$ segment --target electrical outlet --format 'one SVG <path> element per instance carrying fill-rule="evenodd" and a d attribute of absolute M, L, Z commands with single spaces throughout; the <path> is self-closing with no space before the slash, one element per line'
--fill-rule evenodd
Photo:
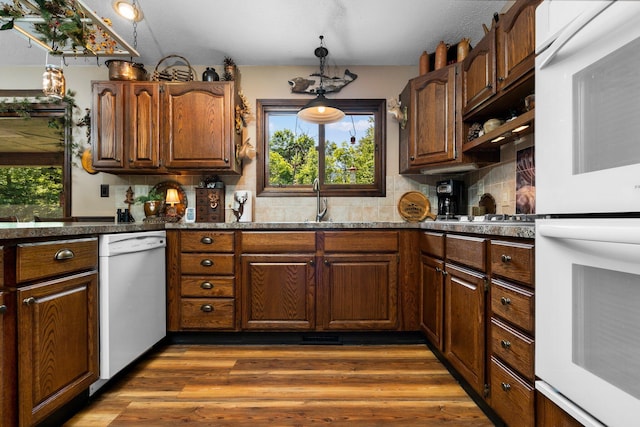
<path fill-rule="evenodd" d="M 109 185 L 107 184 L 101 184 L 100 187 L 100 197 L 109 197 Z"/>

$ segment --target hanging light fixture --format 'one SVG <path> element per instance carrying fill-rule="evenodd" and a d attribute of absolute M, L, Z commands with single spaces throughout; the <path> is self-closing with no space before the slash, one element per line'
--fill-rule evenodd
<path fill-rule="evenodd" d="M 65 78 L 61 66 L 57 66 L 49 63 L 48 58 L 49 56 L 47 51 L 45 70 L 43 74 L 43 91 L 44 95 L 58 99 L 62 99 L 65 95 L 66 85 Z"/>
<path fill-rule="evenodd" d="M 326 124 L 340 121 L 345 115 L 345 113 L 331 104 L 329 100 L 324 96 L 326 92 L 323 82 L 325 61 L 328 55 L 328 51 L 324 46 L 323 42 L 324 36 L 320 35 L 320 45 L 314 52 L 315 56 L 319 58 L 320 64 L 320 82 L 319 87 L 316 91 L 317 96 L 303 107 L 297 114 L 300 119 L 309 122 L 319 124 Z"/>
<path fill-rule="evenodd" d="M 126 19 L 131 21 L 138 22 L 143 19 L 143 14 L 141 10 L 137 7 L 135 0 L 131 1 L 125 0 L 114 0 L 112 3 L 114 10 L 121 16 Z"/>

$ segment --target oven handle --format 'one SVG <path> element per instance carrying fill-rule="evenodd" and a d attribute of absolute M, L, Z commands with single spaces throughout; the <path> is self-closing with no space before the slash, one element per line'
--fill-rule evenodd
<path fill-rule="evenodd" d="M 579 16 L 565 27 L 551 43 L 541 47 L 537 53 L 540 54 L 546 49 L 551 49 L 546 53 L 546 57 L 541 62 L 539 66 L 539 70 L 550 64 L 555 57 L 564 45 L 570 41 L 580 30 L 606 9 L 613 4 L 617 0 L 609 0 L 604 3 L 600 4 L 592 9 Z"/>
<path fill-rule="evenodd" d="M 612 243 L 617 243 L 640 244 L 640 228 L 614 225 L 609 225 L 599 226 L 591 224 L 587 226 L 583 225 L 578 225 L 536 224 L 536 229 L 540 236 L 550 238 L 579 240 Z"/>

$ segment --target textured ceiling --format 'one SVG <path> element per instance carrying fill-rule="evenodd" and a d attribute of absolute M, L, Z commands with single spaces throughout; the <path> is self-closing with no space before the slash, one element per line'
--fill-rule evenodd
<path fill-rule="evenodd" d="M 494 12 L 500 12 L 511 2 L 498 0 L 222 0 L 137 0 L 145 18 L 137 26 L 137 47 L 142 57 L 133 60 L 154 66 L 162 58 L 171 54 L 183 55 L 192 65 L 221 64 L 224 56 L 231 56 L 238 65 L 317 65 L 318 61 L 313 52 L 319 44 L 319 35 L 325 35 L 325 45 L 329 50 L 328 65 L 416 65 L 423 50 L 432 53 L 440 40 L 453 45 L 465 37 L 471 38 L 472 47 L 484 34 L 482 24 L 490 26 Z M 0 36 L 0 65 L 44 65 L 46 53 L 38 47 L 30 47 L 25 38 L 14 31 L 1 31 Z M 133 45 L 133 25 L 114 14 L 111 0 L 84 0 L 100 16 L 112 19 L 114 30 Z M 69 59 L 68 65 L 95 65 L 95 59 Z"/>

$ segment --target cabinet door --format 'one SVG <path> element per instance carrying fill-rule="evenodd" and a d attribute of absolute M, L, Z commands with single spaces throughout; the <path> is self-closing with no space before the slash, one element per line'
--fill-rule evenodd
<path fill-rule="evenodd" d="M 0 427 L 10 427 L 16 425 L 16 372 L 15 365 L 16 361 L 15 354 L 16 350 L 15 323 L 15 294 L 0 291 L 0 372 L 2 372 L 0 379 Z M 2 258 L 2 254 L 0 250 L 0 259 Z"/>
<path fill-rule="evenodd" d="M 234 97 L 233 82 L 189 82 L 187 83 L 169 83 L 164 85 L 163 104 L 163 141 L 165 145 L 165 153 L 166 167 L 172 169 L 211 169 L 238 172 L 240 167 L 235 162 Z"/>
<path fill-rule="evenodd" d="M 444 292 L 444 261 L 427 256 L 422 255 L 421 260 L 421 284 L 420 317 L 421 327 L 424 332 L 431 343 L 442 352 L 443 349 L 443 318 L 444 300 L 443 296 Z"/>
<path fill-rule="evenodd" d="M 97 82 L 92 85 L 93 92 L 92 97 L 93 101 L 91 122 L 93 166 L 97 168 L 114 169 L 120 169 L 125 167 L 124 146 L 124 116 L 125 112 L 124 95 L 124 87 L 122 82 Z"/>
<path fill-rule="evenodd" d="M 242 328 L 247 329 L 282 329 L 309 330 L 315 328 L 315 265 L 314 254 L 306 255 L 242 255 L 242 293 L 243 303 Z"/>
<path fill-rule="evenodd" d="M 497 43 L 498 47 L 497 62 L 498 70 L 497 74 L 498 88 L 502 90 L 510 86 L 526 74 L 533 73 L 535 56 L 535 9 L 541 0 L 518 0 L 500 19 L 497 31 Z"/>
<path fill-rule="evenodd" d="M 126 140 L 129 144 L 128 151 L 128 167 L 136 169 L 156 169 L 160 167 L 160 85 L 152 82 L 137 82 L 126 85 L 126 102 L 128 123 Z"/>
<path fill-rule="evenodd" d="M 98 344 L 97 273 L 89 272 L 21 288 L 17 292 L 19 304 L 18 311 L 18 344 L 19 414 L 20 426 L 30 426 L 39 422 L 86 389 L 98 378 Z"/>
<path fill-rule="evenodd" d="M 477 107 L 496 93 L 496 76 L 495 31 L 493 28 L 474 48 L 469 55 L 464 61 L 461 68 L 462 76 L 462 113 L 466 114 Z"/>
<path fill-rule="evenodd" d="M 455 137 L 456 119 L 455 114 L 456 66 L 450 66 L 414 79 L 411 83 L 412 98 L 410 107 L 412 112 L 408 125 L 410 129 L 409 146 L 409 169 L 417 171 L 423 166 L 453 160 L 456 156 Z"/>
<path fill-rule="evenodd" d="M 397 254 L 364 254 L 326 255 L 323 261 L 322 291 L 319 299 L 323 318 L 322 327 L 326 329 L 353 330 L 396 329 L 398 325 L 398 315 L 397 311 L 398 297 L 397 283 L 398 279 L 398 259 Z"/>
<path fill-rule="evenodd" d="M 445 355 L 454 368 L 459 372 L 478 393 L 482 393 L 485 381 L 485 290 L 486 276 L 478 272 L 453 265 L 447 263 L 445 281 Z"/>

